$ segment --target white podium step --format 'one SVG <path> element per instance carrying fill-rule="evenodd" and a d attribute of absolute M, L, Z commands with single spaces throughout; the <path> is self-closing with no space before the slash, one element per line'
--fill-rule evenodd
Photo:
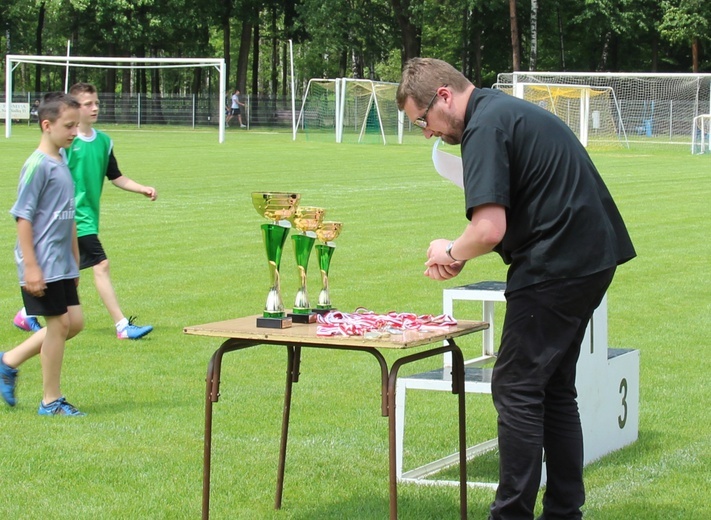
<path fill-rule="evenodd" d="M 639 414 L 639 350 L 609 348 L 607 330 L 607 298 L 606 296 L 595 311 L 586 331 L 577 366 L 576 384 L 578 392 L 578 401 L 584 438 L 584 463 L 587 464 L 636 441 L 638 436 Z M 482 301 L 483 319 L 491 325 L 484 333 L 481 356 L 465 361 L 465 393 L 491 393 L 491 363 L 495 360 L 494 337 L 494 302 L 504 302 L 505 282 L 481 282 L 443 290 L 443 312 L 454 316 L 454 300 Z M 445 356 L 442 368 L 398 379 L 396 391 L 396 452 L 397 476 L 401 481 L 432 485 L 458 485 L 458 482 L 427 479 L 441 470 L 458 463 L 457 453 L 410 470 L 403 472 L 403 454 L 405 434 L 405 407 L 407 389 L 451 391 L 451 358 Z M 466 457 L 470 460 L 497 447 L 496 438 L 468 448 Z M 469 482 L 470 486 L 496 487 L 496 482 Z M 544 466 L 542 485 L 546 479 Z"/>

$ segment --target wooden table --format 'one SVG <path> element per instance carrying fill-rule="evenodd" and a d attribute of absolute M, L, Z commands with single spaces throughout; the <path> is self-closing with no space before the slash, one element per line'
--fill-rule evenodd
<path fill-rule="evenodd" d="M 285 329 L 256 328 L 256 315 L 236 319 L 183 328 L 185 334 L 226 339 L 213 354 L 208 364 L 206 384 L 203 483 L 202 519 L 209 518 L 212 419 L 212 404 L 218 401 L 222 358 L 225 353 L 265 344 L 286 346 L 287 350 L 287 369 L 275 503 L 275 509 L 281 508 L 292 389 L 293 382 L 298 382 L 301 354 L 301 349 L 305 347 L 368 352 L 375 357 L 379 364 L 381 373 L 381 383 L 382 415 L 389 418 L 389 452 L 390 520 L 397 520 L 397 502 L 395 389 L 399 369 L 405 364 L 446 353 L 452 353 L 452 393 L 458 395 L 460 474 L 460 512 L 462 520 L 466 520 L 466 447 L 463 355 L 454 338 L 487 329 L 488 323 L 473 321 L 459 321 L 458 325 L 424 332 L 412 331 L 366 339 L 362 336 L 340 337 L 323 337 L 316 334 L 317 324 L 297 324 Z M 416 347 L 427 347 L 417 352 L 398 358 L 389 368 L 380 350 L 404 350 Z"/>

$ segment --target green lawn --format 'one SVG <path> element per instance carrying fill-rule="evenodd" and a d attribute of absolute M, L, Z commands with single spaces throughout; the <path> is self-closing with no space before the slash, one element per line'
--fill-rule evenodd
<path fill-rule="evenodd" d="M 86 329 L 68 344 L 61 385 L 69 400 L 89 415 L 79 419 L 37 417 L 42 381 L 37 358 L 22 366 L 15 409 L 0 405 L 0 514 L 9 519 L 186 519 L 199 517 L 201 508 L 205 370 L 218 341 L 183 335 L 182 327 L 261 312 L 268 288 L 268 273 L 259 226 L 264 222 L 251 205 L 250 191 L 300 191 L 303 204 L 327 207 L 327 219 L 345 222 L 331 265 L 331 299 L 346 312 L 363 305 L 375 311 L 441 312 L 442 288 L 481 280 L 505 278 L 505 267 L 494 254 L 470 263 L 461 277 L 441 285 L 422 276 L 426 248 L 432 238 L 457 236 L 465 224 L 462 192 L 435 174 L 430 161 L 431 141 L 409 139 L 405 145 L 343 145 L 292 139 L 290 134 L 228 129 L 225 143 L 218 144 L 215 130 L 109 128 L 121 169 L 128 176 L 158 189 L 156 203 L 106 185 L 100 234 L 111 261 L 114 284 L 124 311 L 156 327 L 152 334 L 139 342 L 118 342 L 88 272 L 83 273 L 80 288 Z M 624 150 L 592 154 L 627 222 L 639 257 L 620 268 L 609 292 L 610 345 L 641 350 L 640 433 L 636 443 L 587 467 L 586 518 L 610 520 L 708 518 L 711 433 L 709 397 L 711 157 L 690 155 L 687 146 L 664 151 Z M 236 519 L 383 519 L 388 515 L 387 421 L 379 415 L 379 384 L 374 359 L 355 352 L 304 351 L 300 381 L 295 387 L 283 507 L 275 512 L 273 503 L 286 355 L 276 347 L 261 347 L 225 356 L 220 400 L 214 407 L 212 517 Z M 408 467 L 453 452 L 455 400 L 444 392 L 409 392 Z M 10 323 L 21 303 L 12 252 L 16 229 L 8 212 L 0 230 L 0 331 L 0 351 L 11 348 L 26 336 Z M 458 518 L 458 489 L 400 485 L 400 518 L 417 520 Z M 0 139 L 1 207 L 8 211 L 15 199 L 19 169 L 39 140 L 39 130 L 17 124 L 10 139 Z M 469 440 L 486 439 L 495 434 L 495 417 L 489 396 L 467 395 Z M 288 307 L 299 285 L 291 243 L 282 260 L 282 290 Z M 488 489 L 470 489 L 469 519 L 485 519 L 494 493 Z M 320 281 L 313 262 L 308 277 L 313 299 Z M 471 353 L 481 347 L 476 335 L 460 343 Z M 458 318 L 478 319 L 480 309 L 474 305 Z M 405 373 L 435 367 L 437 359 L 409 368 Z"/>

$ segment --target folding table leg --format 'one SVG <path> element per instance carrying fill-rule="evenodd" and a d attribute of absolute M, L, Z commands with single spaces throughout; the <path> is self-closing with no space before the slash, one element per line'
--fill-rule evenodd
<path fill-rule="evenodd" d="M 279 457 L 275 503 L 275 509 L 281 509 L 282 500 L 287 445 L 292 391 L 293 383 L 298 381 L 301 352 L 301 347 L 297 346 L 287 346 L 287 361 L 286 382 L 281 435 Z"/>
<path fill-rule="evenodd" d="M 464 382 L 464 362 L 462 352 L 452 339 L 448 339 L 446 346 L 403 357 L 394 362 L 390 371 L 388 382 L 389 453 L 390 479 L 390 520 L 397 520 L 398 513 L 397 494 L 396 413 L 395 409 L 396 397 L 396 383 L 399 370 L 403 365 L 437 355 L 448 353 L 452 353 L 452 393 L 458 395 L 458 432 L 460 463 L 460 512 L 461 520 L 467 520 L 467 490 L 466 467 L 466 420 Z"/>
<path fill-rule="evenodd" d="M 213 403 L 219 401 L 219 394 L 220 378 L 222 359 L 225 353 L 240 349 L 247 348 L 255 345 L 256 343 L 230 339 L 222 344 L 213 354 L 208 364 L 206 380 L 205 417 L 203 469 L 202 519 L 207 520 L 209 516 L 210 488 L 211 472 L 211 452 L 212 418 Z"/>

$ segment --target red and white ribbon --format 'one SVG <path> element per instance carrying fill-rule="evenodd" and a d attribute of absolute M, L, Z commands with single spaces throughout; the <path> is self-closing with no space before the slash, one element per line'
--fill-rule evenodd
<path fill-rule="evenodd" d="M 317 336 L 364 336 L 370 333 L 375 337 L 379 337 L 384 334 L 401 334 L 406 330 L 430 331 L 456 325 L 458 321 L 446 314 L 436 315 L 417 315 L 413 313 L 399 313 L 392 311 L 386 314 L 377 314 L 360 306 L 354 313 L 345 313 L 338 311 L 332 311 L 326 314 L 319 314 L 317 318 Z"/>

